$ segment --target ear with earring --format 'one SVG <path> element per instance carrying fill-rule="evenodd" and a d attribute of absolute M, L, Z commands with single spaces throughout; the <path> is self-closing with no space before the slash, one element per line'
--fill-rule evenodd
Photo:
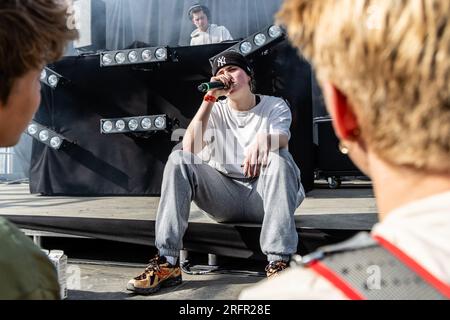
<path fill-rule="evenodd" d="M 340 141 L 339 144 L 339 149 L 342 154 L 347 155 L 349 154 L 349 149 L 348 147 L 344 142 Z M 359 128 L 356 128 L 352 130 L 351 135 L 354 138 L 358 137 L 361 133 Z"/>
<path fill-rule="evenodd" d="M 347 146 L 341 141 L 339 144 L 339 149 L 342 154 L 347 155 L 349 152 L 349 150 Z"/>

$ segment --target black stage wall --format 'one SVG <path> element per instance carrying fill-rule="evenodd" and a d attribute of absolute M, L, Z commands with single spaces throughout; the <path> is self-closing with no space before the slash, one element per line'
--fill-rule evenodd
<path fill-rule="evenodd" d="M 203 95 L 195 90 L 199 83 L 210 80 L 209 58 L 225 50 L 237 42 L 190 47 L 169 48 L 172 58 L 171 62 L 133 66 L 99 68 L 99 54 L 68 57 L 50 67 L 69 81 L 53 89 L 43 85 L 41 105 L 35 117 L 36 121 L 60 133 L 73 143 L 59 150 L 54 150 L 35 140 L 33 144 L 30 178 L 30 192 L 48 195 L 78 195 L 95 196 L 118 195 L 159 195 L 163 169 L 169 155 L 177 143 L 171 140 L 171 132 L 160 132 L 146 138 L 123 134 L 105 135 L 100 134 L 100 119 L 147 115 L 165 114 L 178 123 L 180 128 L 186 128 L 201 102 Z M 290 150 L 302 171 L 302 177 L 305 188 L 310 191 L 313 185 L 313 159 L 311 73 L 309 65 L 298 57 L 295 51 L 284 40 L 263 54 L 253 57 L 257 87 L 259 93 L 281 96 L 289 101 L 293 115 L 291 133 Z"/>

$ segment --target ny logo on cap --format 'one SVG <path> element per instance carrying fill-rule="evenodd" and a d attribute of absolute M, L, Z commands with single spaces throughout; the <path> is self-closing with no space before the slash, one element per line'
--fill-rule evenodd
<path fill-rule="evenodd" d="M 225 65 L 226 63 L 226 59 L 223 55 L 222 57 L 218 58 L 217 63 L 219 67 L 221 67 Z"/>

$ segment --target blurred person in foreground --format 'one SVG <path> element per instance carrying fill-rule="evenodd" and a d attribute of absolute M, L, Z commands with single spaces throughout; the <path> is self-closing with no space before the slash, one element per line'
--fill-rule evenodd
<path fill-rule="evenodd" d="M 372 179 L 379 213 L 379 223 L 374 226 L 371 234 L 363 233 L 341 244 L 321 248 L 315 253 L 297 259 L 299 266 L 288 270 L 272 281 L 262 282 L 242 292 L 240 299 L 448 299 L 450 295 L 450 48 L 450 2 L 443 0 L 392 1 L 376 0 L 287 0 L 278 14 L 279 21 L 286 25 L 291 41 L 313 65 L 318 76 L 341 148 Z"/>
<path fill-rule="evenodd" d="M 77 35 L 76 30 L 69 30 L 67 24 L 67 16 L 68 2 L 55 0 L 1 0 L 0 5 L 0 147 L 7 147 L 14 146 L 32 118 L 40 103 L 40 74 L 43 67 L 47 64 L 53 62 L 61 57 L 64 51 L 67 41 L 75 39 Z M 60 295 L 56 270 L 45 254 L 26 236 L 17 227 L 0 217 L 0 299 L 59 299 Z"/>

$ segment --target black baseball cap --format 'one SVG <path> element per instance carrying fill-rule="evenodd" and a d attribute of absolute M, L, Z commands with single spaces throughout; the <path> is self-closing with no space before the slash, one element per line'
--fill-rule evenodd
<path fill-rule="evenodd" d="M 237 66 L 244 70 L 249 76 L 252 76 L 252 69 L 248 60 L 241 54 L 235 51 L 227 51 L 215 57 L 212 63 L 212 72 L 213 76 L 216 76 L 219 70 L 226 66 L 232 65 Z"/>

